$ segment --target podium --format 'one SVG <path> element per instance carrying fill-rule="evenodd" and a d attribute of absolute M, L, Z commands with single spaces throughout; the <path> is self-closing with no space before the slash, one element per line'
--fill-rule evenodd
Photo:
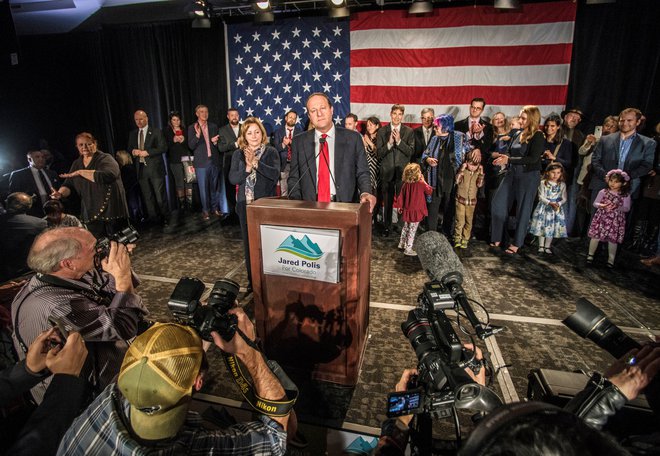
<path fill-rule="evenodd" d="M 254 295 L 256 328 L 268 358 L 275 360 L 288 372 L 314 379 L 352 386 L 357 382 L 368 331 L 371 240 L 371 215 L 367 204 L 325 203 L 291 200 L 280 198 L 263 198 L 247 206 L 247 215 Z M 313 234 L 319 234 L 330 243 L 338 246 L 337 254 L 325 253 Z M 331 265 L 322 279 L 307 278 L 324 270 L 325 262 Z"/>

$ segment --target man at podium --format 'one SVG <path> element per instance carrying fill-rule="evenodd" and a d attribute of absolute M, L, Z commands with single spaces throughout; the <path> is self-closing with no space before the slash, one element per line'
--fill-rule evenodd
<path fill-rule="evenodd" d="M 323 93 L 313 93 L 308 99 L 306 105 L 310 121 L 316 128 L 299 135 L 292 145 L 291 171 L 288 180 L 289 198 L 309 201 L 330 202 L 368 202 L 371 213 L 376 203 L 376 198 L 372 193 L 369 171 L 363 144 L 359 133 L 335 126 L 333 122 L 333 110 L 329 97 Z"/>

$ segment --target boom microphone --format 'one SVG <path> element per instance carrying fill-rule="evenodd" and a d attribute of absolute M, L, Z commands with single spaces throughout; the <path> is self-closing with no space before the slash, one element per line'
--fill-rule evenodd
<path fill-rule="evenodd" d="M 438 280 L 448 290 L 450 295 L 463 310 L 470 323 L 475 329 L 478 337 L 482 340 L 502 330 L 502 327 L 488 326 L 481 323 L 472 309 L 462 285 L 464 268 L 462 264 L 445 237 L 436 231 L 428 231 L 417 238 L 414 245 L 422 266 L 431 280 Z"/>

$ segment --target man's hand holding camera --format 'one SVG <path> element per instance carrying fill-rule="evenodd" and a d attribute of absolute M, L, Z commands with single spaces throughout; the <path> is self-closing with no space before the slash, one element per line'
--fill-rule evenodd
<path fill-rule="evenodd" d="M 633 349 L 614 363 L 603 375 L 624 394 L 628 400 L 633 400 L 642 392 L 660 370 L 660 345 L 657 343 L 650 343 L 639 349 Z"/>
<path fill-rule="evenodd" d="M 28 371 L 35 374 L 41 372 L 46 368 L 53 374 L 63 374 L 79 376 L 86 359 L 88 351 L 82 338 L 79 333 L 71 333 L 67 339 L 64 345 L 61 337 L 55 328 L 51 329 L 40 334 L 30 346 L 26 355 L 26 367 Z"/>
<path fill-rule="evenodd" d="M 115 278 L 115 288 L 117 292 L 133 293 L 133 285 L 131 269 L 131 263 L 129 254 L 129 250 L 132 250 L 133 245 L 126 246 L 115 241 L 111 241 L 110 246 L 110 251 L 108 255 L 101 263 L 103 270 L 107 272 Z"/>

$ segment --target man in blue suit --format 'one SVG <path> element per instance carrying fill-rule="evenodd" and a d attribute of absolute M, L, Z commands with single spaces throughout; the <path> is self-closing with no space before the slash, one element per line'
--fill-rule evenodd
<path fill-rule="evenodd" d="M 216 216 L 222 216 L 220 205 L 222 201 L 226 201 L 224 186 L 220 185 L 221 181 L 220 176 L 222 172 L 222 159 L 218 150 L 219 130 L 217 125 L 208 121 L 209 111 L 206 105 L 198 105 L 195 110 L 197 121 L 188 127 L 188 146 L 193 152 L 194 159 L 193 163 L 196 173 L 202 207 L 202 218 L 207 221 L 211 210 Z"/>
<path fill-rule="evenodd" d="M 280 181 L 280 188 L 282 197 L 287 195 L 287 182 L 290 171 L 290 164 L 292 152 L 292 143 L 295 136 L 303 131 L 297 124 L 298 117 L 297 112 L 293 110 L 289 110 L 284 117 L 285 125 L 273 133 L 271 141 L 272 146 L 276 148 L 280 155 L 280 164 L 281 168 Z"/>
<path fill-rule="evenodd" d="M 376 202 L 371 185 L 369 172 L 363 143 L 359 133 L 335 126 L 333 122 L 333 109 L 329 97 L 322 93 L 313 93 L 308 99 L 306 105 L 308 114 L 315 129 L 298 135 L 292 145 L 292 156 L 288 182 L 289 198 L 311 201 L 368 202 L 372 211 Z M 328 179 L 329 191 L 319 184 Z"/>
<path fill-rule="evenodd" d="M 639 195 L 640 179 L 651 171 L 653 165 L 656 142 L 652 139 L 637 133 L 636 129 L 640 125 L 642 114 L 637 108 L 626 108 L 619 114 L 619 133 L 603 136 L 597 143 L 593 153 L 591 163 L 593 176 L 590 185 L 592 191 L 591 202 L 592 205 L 599 191 L 607 187 L 605 180 L 606 173 L 613 169 L 621 169 L 629 175 L 631 180 L 631 196 L 633 200 Z"/>

